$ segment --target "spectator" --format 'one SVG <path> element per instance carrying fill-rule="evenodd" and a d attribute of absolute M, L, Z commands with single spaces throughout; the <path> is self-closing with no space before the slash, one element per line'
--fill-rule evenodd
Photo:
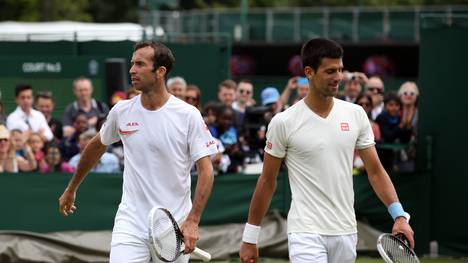
<path fill-rule="evenodd" d="M 5 126 L 6 125 L 0 125 L 0 173 L 6 172 L 13 173 L 17 173 L 18 171 L 18 165 L 17 161 L 14 147 L 12 145 L 10 138 L 10 134 L 8 130 Z"/>
<path fill-rule="evenodd" d="M 37 171 L 43 170 L 47 164 L 46 163 L 45 159 L 44 146 L 44 142 L 41 136 L 37 133 L 32 133 L 29 137 L 27 142 L 29 145 L 31 149 L 37 164 Z"/>
<path fill-rule="evenodd" d="M 232 108 L 237 111 L 243 113 L 245 113 L 246 108 L 254 105 L 253 95 L 254 89 L 254 87 L 251 81 L 244 79 L 240 80 L 237 86 L 235 98 L 234 102 L 232 104 Z"/>
<path fill-rule="evenodd" d="M 133 88 L 129 88 L 126 93 L 128 99 L 131 99 L 136 96 L 142 93 L 141 92 L 141 91 L 138 90 L 132 87 Z"/>
<path fill-rule="evenodd" d="M 127 94 L 123 91 L 115 91 L 111 97 L 110 102 L 111 107 L 112 107 L 116 104 L 121 100 L 123 100 L 127 99 Z"/>
<path fill-rule="evenodd" d="M 185 93 L 185 99 L 184 99 L 187 103 L 192 105 L 197 108 L 200 112 L 202 111 L 201 102 L 201 92 L 199 88 L 195 85 L 191 84 L 187 86 Z"/>
<path fill-rule="evenodd" d="M 289 102 L 292 91 L 294 90 L 296 91 L 296 95 L 294 99 L 291 104 L 291 105 L 302 99 L 307 95 L 309 88 L 309 83 L 307 78 L 303 77 L 296 76 L 289 79 L 287 84 L 281 95 L 279 100 L 280 100 L 281 105 L 288 106 L 290 105 Z"/>
<path fill-rule="evenodd" d="M 93 86 L 91 80 L 84 77 L 80 77 L 75 79 L 73 83 L 73 90 L 77 100 L 70 104 L 66 107 L 63 119 L 63 137 L 70 137 L 74 133 L 73 122 L 76 117 L 80 112 L 86 114 L 90 130 L 91 129 L 95 129 L 97 123 L 99 119 L 103 119 L 108 115 L 109 109 L 107 105 L 92 98 L 93 90 Z"/>
<path fill-rule="evenodd" d="M 220 83 L 218 87 L 218 100 L 224 105 L 228 106 L 232 106 L 232 104 L 235 98 L 237 84 L 233 80 L 227 79 Z"/>
<path fill-rule="evenodd" d="M 170 93 L 180 99 L 185 101 L 185 94 L 187 86 L 185 79 L 179 76 L 174 77 L 170 78 L 169 78 L 166 83 L 167 88 L 169 92 Z"/>
<path fill-rule="evenodd" d="M 53 99 L 52 92 L 48 91 L 39 91 L 36 95 L 34 100 L 35 100 L 34 104 L 36 109 L 42 113 L 46 119 L 48 125 L 54 136 L 56 140 L 60 141 L 63 136 L 63 131 L 62 122 L 52 116 L 55 106 Z"/>
<path fill-rule="evenodd" d="M 418 111 L 417 104 L 419 95 L 419 91 L 417 85 L 413 82 L 409 82 L 409 81 L 402 84 L 398 92 L 402 103 L 401 119 L 403 126 L 407 127 L 412 128 L 414 132 L 416 132 L 418 117 Z"/>
<path fill-rule="evenodd" d="M 62 160 L 60 150 L 57 144 L 51 143 L 46 149 L 46 153 L 45 157 L 46 165 L 40 169 L 41 174 L 42 173 L 59 172 L 66 173 L 72 173 L 76 170 L 66 162 Z"/>
<path fill-rule="evenodd" d="M 72 157 L 78 153 L 79 153 L 79 135 L 88 130 L 89 123 L 85 113 L 79 113 L 75 118 L 74 123 L 73 121 L 74 133 L 69 137 L 63 137 L 60 143 L 60 147 L 64 161 L 68 161 Z"/>
<path fill-rule="evenodd" d="M 384 109 L 381 114 L 377 117 L 376 121 L 380 128 L 382 135 L 382 143 L 401 143 L 405 144 L 409 142 L 411 137 L 412 132 L 411 128 L 405 126 L 401 121 L 400 114 L 401 104 L 401 100 L 397 95 L 393 93 L 389 93 L 385 98 L 384 103 Z M 395 158 L 397 150 L 385 149 L 379 149 L 379 155 L 382 161 L 382 164 L 387 168 L 391 168 L 395 169 L 394 165 L 397 161 Z"/>
<path fill-rule="evenodd" d="M 5 125 L 6 123 L 6 115 L 4 111 L 4 106 L 2 102 L 0 100 L 0 125 Z"/>
<path fill-rule="evenodd" d="M 223 145 L 225 149 L 224 153 L 228 155 L 231 162 L 227 170 L 228 173 L 234 173 L 238 172 L 242 169 L 243 165 L 243 160 L 244 156 L 240 150 L 238 142 L 238 136 L 237 131 L 234 125 L 234 111 L 230 106 L 223 105 L 219 110 L 216 120 L 215 129 L 211 130 L 212 136 L 220 140 Z"/>
<path fill-rule="evenodd" d="M 261 95 L 262 101 L 262 105 L 268 107 L 272 110 L 270 112 L 274 115 L 282 110 L 282 104 L 280 101 L 280 95 L 278 91 L 275 87 L 266 87 L 266 88 L 262 90 Z M 273 116 L 271 116 L 271 118 L 267 118 L 267 120 L 270 119 L 270 121 Z"/>
<path fill-rule="evenodd" d="M 406 82 L 401 85 L 398 94 L 402 102 L 401 118 L 402 126 L 406 128 L 412 130 L 411 138 L 407 149 L 400 151 L 400 161 L 399 167 L 401 171 L 411 172 L 415 170 L 416 151 L 417 131 L 418 113 L 418 109 L 417 105 L 419 96 L 419 91 L 417 85 L 413 82 Z"/>
<path fill-rule="evenodd" d="M 18 129 L 25 133 L 25 138 L 29 137 L 29 133 L 36 132 L 42 135 L 47 141 L 51 141 L 54 137 L 54 136 L 47 123 L 46 119 L 42 113 L 32 108 L 33 98 L 33 94 L 32 87 L 28 85 L 21 84 L 16 86 L 15 92 L 16 100 L 17 107 L 15 111 L 10 114 L 7 119 L 7 128 L 10 130 Z"/>
<path fill-rule="evenodd" d="M 356 104 L 360 105 L 363 108 L 367 115 L 369 119 L 374 136 L 374 140 L 378 143 L 381 139 L 381 134 L 380 129 L 377 123 L 371 119 L 371 111 L 373 107 L 372 101 L 372 97 L 368 94 L 360 94 L 356 99 Z M 365 171 L 364 166 L 364 164 L 358 153 L 358 151 L 355 151 L 354 159 L 353 164 L 353 174 L 357 174 L 361 173 Z"/>
<path fill-rule="evenodd" d="M 371 115 L 372 119 L 372 120 L 376 120 L 377 116 L 379 116 L 383 110 L 384 106 L 384 84 L 382 80 L 378 77 L 370 77 L 366 83 L 366 93 L 370 95 L 371 95 L 373 103 L 373 107 Z"/>
<path fill-rule="evenodd" d="M 221 103 L 212 101 L 205 104 L 203 112 L 203 117 L 205 122 L 209 129 L 211 134 L 213 135 L 215 131 L 214 131 L 216 124 L 216 119 L 219 114 L 219 109 L 223 106 Z"/>
<path fill-rule="evenodd" d="M 344 83 L 345 87 L 344 88 L 344 92 L 343 96 L 341 96 L 338 98 L 348 102 L 355 103 L 357 98 L 361 93 L 362 89 L 362 83 L 366 83 L 368 79 L 367 80 L 367 76 L 363 73 L 359 72 L 354 72 L 352 73 L 348 72 L 344 72 Z"/>
<path fill-rule="evenodd" d="M 22 131 L 18 129 L 15 129 L 10 131 L 10 142 L 11 142 L 16 154 L 16 161 L 18 165 L 19 172 L 28 172 L 33 171 L 37 169 L 37 163 L 33 153 L 30 146 L 26 142 L 27 139 Z"/>
<path fill-rule="evenodd" d="M 101 173 L 116 173 L 120 172 L 119 162 L 118 157 L 111 153 L 105 152 L 101 157 L 97 165 L 93 168 L 92 172 Z M 82 133 L 79 137 L 79 146 L 80 152 L 71 158 L 69 164 L 76 170 L 78 164 L 81 157 L 81 154 L 89 142 L 97 133 L 91 130 Z"/>

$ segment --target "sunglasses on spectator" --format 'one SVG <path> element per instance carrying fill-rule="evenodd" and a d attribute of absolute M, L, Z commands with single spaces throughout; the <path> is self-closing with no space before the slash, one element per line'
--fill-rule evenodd
<path fill-rule="evenodd" d="M 1 142 L 5 142 L 9 140 L 5 138 L 1 138 L 0 141 Z"/>
<path fill-rule="evenodd" d="M 383 89 L 379 87 L 368 87 L 367 89 L 370 91 L 376 93 L 374 92 L 381 94 L 383 93 Z"/>
<path fill-rule="evenodd" d="M 416 95 L 415 92 L 405 92 L 407 91 L 403 92 L 403 95 L 408 96 L 415 96 Z"/>
<path fill-rule="evenodd" d="M 239 92 L 242 94 L 250 95 L 251 93 L 251 91 L 249 90 L 240 89 Z"/>
<path fill-rule="evenodd" d="M 196 97 L 186 96 L 185 99 L 187 101 L 198 101 L 198 97 Z"/>

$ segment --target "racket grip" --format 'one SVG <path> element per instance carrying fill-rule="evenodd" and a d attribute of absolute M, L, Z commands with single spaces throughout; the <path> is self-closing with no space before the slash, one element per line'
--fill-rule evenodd
<path fill-rule="evenodd" d="M 196 247 L 192 253 L 193 254 L 201 259 L 202 261 L 207 262 L 211 260 L 211 254 L 207 252 Z"/>

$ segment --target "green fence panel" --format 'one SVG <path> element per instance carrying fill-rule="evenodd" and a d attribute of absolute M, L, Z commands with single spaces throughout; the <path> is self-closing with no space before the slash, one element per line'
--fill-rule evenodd
<path fill-rule="evenodd" d="M 416 28 L 415 23 L 416 21 L 414 12 L 400 12 L 394 11 L 389 13 L 390 28 L 389 31 L 389 38 L 396 41 L 415 41 L 415 32 Z"/>
<path fill-rule="evenodd" d="M 351 41 L 353 36 L 353 14 L 350 12 L 334 12 L 329 14 L 330 18 L 329 27 L 330 25 L 329 32 L 329 37 L 338 41 Z"/>
<path fill-rule="evenodd" d="M 300 27 L 300 35 L 301 41 L 306 41 L 317 37 L 324 36 L 324 17 L 322 13 L 318 12 L 316 13 L 307 13 L 301 14 Z"/>
<path fill-rule="evenodd" d="M 381 40 L 384 38 L 383 25 L 383 19 L 384 13 L 374 12 L 360 12 L 359 15 L 359 24 L 358 28 L 359 32 L 358 35 L 359 41 L 364 41 Z"/>
<path fill-rule="evenodd" d="M 296 28 L 295 29 L 294 13 L 286 12 L 275 12 L 273 15 L 273 20 L 274 20 L 272 36 L 274 41 L 281 41 L 285 42 L 289 41 L 294 40 L 294 35 Z"/>
<path fill-rule="evenodd" d="M 466 189 L 468 184 L 468 168 L 466 161 L 468 142 L 465 138 L 468 125 L 464 120 L 468 113 L 466 102 L 468 91 L 466 87 L 466 61 L 468 61 L 468 26 L 463 26 L 468 21 L 468 17 L 453 17 L 453 24 L 447 24 L 447 17 L 436 16 L 422 17 L 421 26 L 420 69 L 421 93 L 419 111 L 420 120 L 419 124 L 420 138 L 432 138 L 430 145 L 426 144 L 428 159 L 422 166 L 432 169 L 427 172 L 432 175 L 431 204 L 431 240 L 438 240 L 440 254 L 464 256 L 468 256 L 468 231 L 466 227 L 468 220 Z"/>

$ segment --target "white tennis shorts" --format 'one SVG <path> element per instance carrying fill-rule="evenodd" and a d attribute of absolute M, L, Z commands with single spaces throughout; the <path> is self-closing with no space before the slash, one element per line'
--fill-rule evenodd
<path fill-rule="evenodd" d="M 292 263 L 350 263 L 355 262 L 356 258 L 357 234 L 329 236 L 307 233 L 289 233 L 288 238 L 289 258 Z"/>
<path fill-rule="evenodd" d="M 120 233 L 112 233 L 112 240 L 111 245 L 110 258 L 109 263 L 150 263 L 148 262 L 158 263 L 162 262 L 155 256 L 152 257 L 150 250 L 150 243 L 148 239 L 145 239 L 132 235 Z M 179 263 L 188 263 L 190 255 L 182 255 L 174 262 Z"/>

